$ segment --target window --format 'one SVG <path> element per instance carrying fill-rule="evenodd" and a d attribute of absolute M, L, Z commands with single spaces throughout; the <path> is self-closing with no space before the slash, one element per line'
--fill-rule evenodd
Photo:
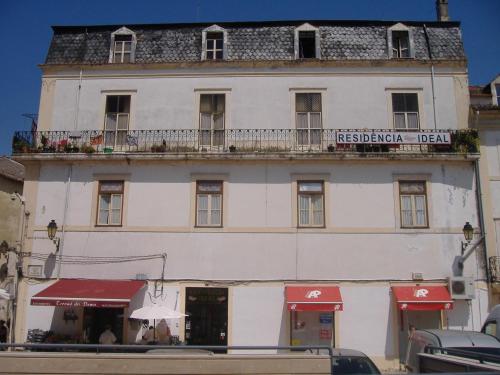
<path fill-rule="evenodd" d="M 298 227 L 324 227 L 324 185 L 322 181 L 298 181 L 297 185 L 298 191 Z"/>
<path fill-rule="evenodd" d="M 295 103 L 297 136 L 297 141 L 299 145 L 321 145 L 322 114 L 322 108 L 321 93 L 296 93 Z"/>
<path fill-rule="evenodd" d="M 122 211 L 123 203 L 124 181 L 100 181 L 99 184 L 97 225 L 101 225 L 118 226 L 122 225 Z"/>
<path fill-rule="evenodd" d="M 196 188 L 196 225 L 204 227 L 222 227 L 222 181 L 198 181 Z"/>
<path fill-rule="evenodd" d="M 392 31 L 392 58 L 409 58 L 410 56 L 409 35 L 408 31 Z"/>
<path fill-rule="evenodd" d="M 106 97 L 105 122 L 105 146 L 114 148 L 118 146 L 126 144 L 127 133 L 129 129 L 130 105 L 131 99 L 131 95 L 109 95 Z"/>
<path fill-rule="evenodd" d="M 299 31 L 299 58 L 316 58 L 316 52 L 315 31 Z"/>
<path fill-rule="evenodd" d="M 200 94 L 200 144 L 203 146 L 223 146 L 224 142 L 225 112 L 225 94 Z"/>
<path fill-rule="evenodd" d="M 401 212 L 401 227 L 403 228 L 428 227 L 427 214 L 426 181 L 399 181 L 400 208 Z"/>
<path fill-rule="evenodd" d="M 223 32 L 207 32 L 206 37 L 206 60 L 223 60 L 223 47 L 224 43 L 223 38 Z"/>
<path fill-rule="evenodd" d="M 113 57 L 113 63 L 127 63 L 131 62 L 132 42 L 132 35 L 116 35 L 114 40 Z"/>
<path fill-rule="evenodd" d="M 420 126 L 419 121 L 418 93 L 392 93 L 392 103 L 394 123 L 394 128 L 399 130 L 406 129 L 419 129 Z"/>
<path fill-rule="evenodd" d="M 109 58 L 109 63 L 133 63 L 135 60 L 135 52 L 137 41 L 135 33 L 131 30 L 125 27 L 122 27 L 111 34 L 111 40 Z"/>
<path fill-rule="evenodd" d="M 496 105 L 500 106 L 500 84 L 496 84 L 495 86 L 496 94 L 496 98 L 497 100 Z M 493 104 L 495 104 L 494 102 Z"/>

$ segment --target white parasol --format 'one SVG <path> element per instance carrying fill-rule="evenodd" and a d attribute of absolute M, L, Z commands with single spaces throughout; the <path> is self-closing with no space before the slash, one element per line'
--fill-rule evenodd
<path fill-rule="evenodd" d="M 4 289 L 0 289 L 0 299 L 10 300 L 11 299 L 11 295 Z"/>
<path fill-rule="evenodd" d="M 161 305 L 157 305 L 153 304 L 155 305 L 145 306 L 135 310 L 131 313 L 130 318 L 134 319 L 145 320 L 150 320 L 173 319 L 178 319 L 183 317 L 187 315 L 171 309 L 165 306 Z"/>

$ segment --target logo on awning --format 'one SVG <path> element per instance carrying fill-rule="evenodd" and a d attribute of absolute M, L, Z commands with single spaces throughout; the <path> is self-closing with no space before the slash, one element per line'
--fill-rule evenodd
<path fill-rule="evenodd" d="M 312 290 L 308 292 L 305 297 L 309 299 L 315 299 L 319 298 L 319 296 L 323 293 L 319 290 Z"/>
<path fill-rule="evenodd" d="M 415 297 L 418 298 L 426 298 L 429 293 L 429 290 L 427 289 L 423 289 L 417 289 L 414 294 Z"/>

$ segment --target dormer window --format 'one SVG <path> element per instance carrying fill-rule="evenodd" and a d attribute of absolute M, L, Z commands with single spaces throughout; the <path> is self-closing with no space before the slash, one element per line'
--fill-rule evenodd
<path fill-rule="evenodd" d="M 126 27 L 123 27 L 116 31 L 111 34 L 111 44 L 109 62 L 112 63 L 133 63 L 135 60 L 135 51 L 137 42 L 135 33 Z"/>
<path fill-rule="evenodd" d="M 132 35 L 116 35 L 115 38 L 113 52 L 113 63 L 127 63 L 131 62 L 131 57 Z"/>
<path fill-rule="evenodd" d="M 213 25 L 203 30 L 202 35 L 202 53 L 201 60 L 227 60 L 227 31 L 217 25 Z"/>
<path fill-rule="evenodd" d="M 410 52 L 409 45 L 409 40 L 408 31 L 392 31 L 392 46 L 393 58 L 410 58 L 409 50 Z"/>
<path fill-rule="evenodd" d="M 387 33 L 388 53 L 390 58 L 396 59 L 413 58 L 415 57 L 413 41 L 412 33 L 410 29 L 402 23 L 398 23 L 389 28 Z"/>
<path fill-rule="evenodd" d="M 315 35 L 315 31 L 299 31 L 299 58 L 316 58 Z"/>
<path fill-rule="evenodd" d="M 317 59 L 321 58 L 320 53 L 320 46 L 319 29 L 307 23 L 295 28 L 295 41 L 294 45 L 295 59 Z"/>
<path fill-rule="evenodd" d="M 219 32 L 208 32 L 206 38 L 206 60 L 222 60 L 223 58 L 224 43 L 223 42 L 223 33 Z"/>

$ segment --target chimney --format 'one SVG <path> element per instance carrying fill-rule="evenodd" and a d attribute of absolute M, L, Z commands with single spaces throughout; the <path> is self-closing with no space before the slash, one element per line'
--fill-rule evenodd
<path fill-rule="evenodd" d="M 438 21 L 443 22 L 449 21 L 448 6 L 448 0 L 436 0 L 436 4 L 437 16 Z"/>

